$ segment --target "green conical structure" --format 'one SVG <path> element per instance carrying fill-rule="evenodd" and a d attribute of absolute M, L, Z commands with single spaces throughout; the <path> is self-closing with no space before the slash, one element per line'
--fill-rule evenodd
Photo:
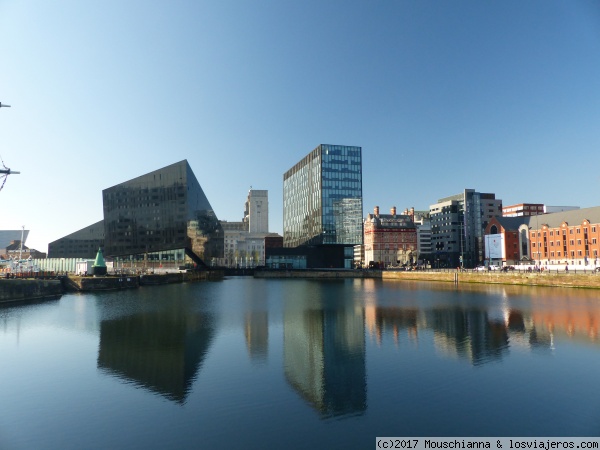
<path fill-rule="evenodd" d="M 103 249 L 99 248 L 92 269 L 94 275 L 106 275 L 107 271 L 107 269 L 104 258 L 103 257 L 102 250 Z"/>

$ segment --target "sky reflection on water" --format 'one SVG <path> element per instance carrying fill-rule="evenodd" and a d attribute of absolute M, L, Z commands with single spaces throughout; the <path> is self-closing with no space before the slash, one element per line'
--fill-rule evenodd
<path fill-rule="evenodd" d="M 55 302 L 0 307 L 0 404 L 12 407 L 0 409 L 0 448 L 105 448 L 109 445 L 125 448 L 195 447 L 201 442 L 214 449 L 244 441 L 250 449 L 286 444 L 289 448 L 363 448 L 380 435 L 445 436 L 596 436 L 600 434 L 600 397 L 595 386 L 600 369 L 598 327 L 600 316 L 600 297 L 597 291 L 506 286 L 480 286 L 362 280 L 329 281 L 234 278 L 221 282 L 173 285 L 110 293 L 67 295 Z"/>

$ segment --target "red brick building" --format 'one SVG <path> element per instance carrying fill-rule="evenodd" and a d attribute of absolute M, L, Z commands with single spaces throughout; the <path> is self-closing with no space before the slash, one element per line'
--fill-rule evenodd
<path fill-rule="evenodd" d="M 364 251 L 365 263 L 367 267 L 372 263 L 378 263 L 382 268 L 394 265 L 414 264 L 417 260 L 417 231 L 414 221 L 414 216 L 409 214 L 397 215 L 395 206 L 391 208 L 390 214 L 379 214 L 379 207 L 374 207 L 374 214 L 368 214 L 364 222 Z"/>
<path fill-rule="evenodd" d="M 491 220 L 486 229 L 486 239 L 499 238 L 502 253 L 501 257 L 492 251 L 490 255 L 485 254 L 491 262 L 514 264 L 518 261 L 531 261 L 541 266 L 566 265 L 584 268 L 591 268 L 600 267 L 600 207 L 594 207 L 534 216 L 512 217 L 495 217 Z"/>

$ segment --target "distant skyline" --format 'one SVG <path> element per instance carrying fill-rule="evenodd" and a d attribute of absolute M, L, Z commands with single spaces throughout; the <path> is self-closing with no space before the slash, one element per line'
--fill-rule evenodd
<path fill-rule="evenodd" d="M 51 242 L 102 219 L 102 190 L 186 158 L 220 220 L 241 221 L 249 188 L 269 190 L 269 230 L 283 234 L 283 173 L 320 144 L 362 146 L 364 216 L 375 207 L 425 210 L 439 199 L 472 188 L 479 192 L 493 192 L 506 205 L 525 202 L 586 207 L 599 206 L 600 161 L 600 3 L 593 1 L 397 1 L 232 1 L 125 2 L 113 1 L 0 1 L 0 101 L 12 107 L 0 109 L 0 155 L 7 166 L 21 174 L 11 175 L 0 194 L 0 230 L 30 229 L 27 245 L 43 252 Z"/>

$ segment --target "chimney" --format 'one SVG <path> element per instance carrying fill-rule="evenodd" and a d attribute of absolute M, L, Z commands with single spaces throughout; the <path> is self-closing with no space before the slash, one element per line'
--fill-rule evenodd
<path fill-rule="evenodd" d="M 391 215 L 395 217 L 396 213 L 396 208 L 397 207 L 393 206 L 390 211 Z"/>
<path fill-rule="evenodd" d="M 379 206 L 375 206 L 374 210 L 374 214 L 377 218 L 379 215 Z"/>

